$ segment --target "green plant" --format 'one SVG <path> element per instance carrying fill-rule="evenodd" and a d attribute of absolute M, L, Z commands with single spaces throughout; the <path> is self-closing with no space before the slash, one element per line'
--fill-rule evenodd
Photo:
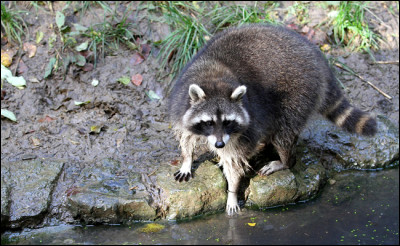
<path fill-rule="evenodd" d="M 207 40 L 211 35 L 199 18 L 201 11 L 202 10 L 187 2 L 182 2 L 178 1 L 176 2 L 163 2 L 159 3 L 159 6 L 162 10 L 166 18 L 167 23 L 174 28 L 174 31 L 166 38 L 161 42 L 161 50 L 159 57 L 162 61 L 160 66 L 166 67 L 168 63 L 172 63 L 170 74 L 174 77 L 202 46 L 203 47 Z"/>
<path fill-rule="evenodd" d="M 89 38 L 89 44 L 88 49 L 93 51 L 94 55 L 95 65 L 97 60 L 97 53 L 101 52 L 104 59 L 105 56 L 105 49 L 108 47 L 114 47 L 116 50 L 120 44 L 123 43 L 130 45 L 134 45 L 130 42 L 134 40 L 135 33 L 130 30 L 134 30 L 132 23 L 127 22 L 126 16 L 122 20 L 114 24 L 106 20 L 102 23 L 95 24 L 89 27 L 82 35 Z"/>
<path fill-rule="evenodd" d="M 215 8 L 210 12 L 211 22 L 216 26 L 216 30 L 219 30 L 225 27 L 230 26 L 239 26 L 244 24 L 253 23 L 277 23 L 277 21 L 274 17 L 271 10 L 275 8 L 276 4 L 268 5 L 264 5 L 264 9 L 262 10 L 257 6 L 257 2 L 255 2 L 254 6 L 240 5 L 224 6 Z"/>
<path fill-rule="evenodd" d="M 310 21 L 309 18 L 308 10 L 308 6 L 302 2 L 300 1 L 294 1 L 296 2 L 292 5 L 288 7 L 288 16 L 295 16 L 302 26 L 306 24 Z"/>
<path fill-rule="evenodd" d="M 22 43 L 22 39 L 21 38 L 25 32 L 23 28 L 23 25 L 27 31 L 26 37 L 27 36 L 29 36 L 29 32 L 24 21 L 20 15 L 19 17 L 19 13 L 25 12 L 23 11 L 17 11 L 7 8 L 3 2 L 1 2 L 1 25 L 4 30 L 5 34 L 9 40 L 10 41 L 18 43 L 21 47 Z"/>
<path fill-rule="evenodd" d="M 344 44 L 352 48 L 352 49 L 369 51 L 370 48 L 379 48 L 378 45 L 377 40 L 380 37 L 372 31 L 365 20 L 365 11 L 369 11 L 367 2 L 348 1 L 341 1 L 338 6 L 336 11 L 332 11 L 329 15 L 332 19 L 334 40 L 338 44 Z"/>

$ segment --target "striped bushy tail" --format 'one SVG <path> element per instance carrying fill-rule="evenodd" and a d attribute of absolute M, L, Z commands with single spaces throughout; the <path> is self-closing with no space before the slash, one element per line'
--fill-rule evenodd
<path fill-rule="evenodd" d="M 352 106 L 349 102 L 343 95 L 340 89 L 336 84 L 336 81 L 330 84 L 329 88 L 323 109 L 320 110 L 321 115 L 322 114 L 338 126 L 341 127 L 349 132 L 367 136 L 373 136 L 377 131 L 377 123 L 374 117 L 370 115 L 370 114 Z"/>

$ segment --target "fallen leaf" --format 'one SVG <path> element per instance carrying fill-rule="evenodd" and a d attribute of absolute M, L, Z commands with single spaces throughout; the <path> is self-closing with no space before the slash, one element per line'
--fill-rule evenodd
<path fill-rule="evenodd" d="M 17 121 L 14 113 L 6 109 L 1 109 L 1 116 L 3 116 L 13 121 Z"/>
<path fill-rule="evenodd" d="M 83 66 L 82 70 L 86 72 L 91 71 L 93 70 L 94 66 L 92 63 L 87 63 Z"/>
<path fill-rule="evenodd" d="M 328 44 L 325 44 L 320 47 L 321 51 L 326 52 L 330 50 L 331 48 L 332 47 Z"/>
<path fill-rule="evenodd" d="M 179 164 L 179 160 L 172 160 L 171 163 L 171 165 L 176 166 Z"/>
<path fill-rule="evenodd" d="M 88 41 L 85 42 L 76 47 L 75 50 L 80 51 L 86 50 L 88 47 Z"/>
<path fill-rule="evenodd" d="M 103 127 L 98 125 L 94 125 L 90 127 L 90 133 L 100 133 L 100 132 L 102 128 Z"/>
<path fill-rule="evenodd" d="M 285 26 L 288 28 L 293 30 L 297 30 L 295 31 L 299 30 L 299 28 L 296 24 L 292 23 Z"/>
<path fill-rule="evenodd" d="M 77 106 L 86 104 L 90 103 L 90 100 L 86 101 L 82 101 L 84 102 L 80 101 L 74 101 L 74 104 Z"/>
<path fill-rule="evenodd" d="M 58 11 L 56 13 L 56 23 L 59 29 L 61 29 L 61 28 L 64 24 L 65 22 L 65 18 L 64 14 Z"/>
<path fill-rule="evenodd" d="M 79 54 L 78 53 L 75 57 L 76 61 L 76 65 L 80 66 L 84 66 L 86 63 L 86 58 L 83 56 Z"/>
<path fill-rule="evenodd" d="M 68 139 L 72 144 L 76 145 L 80 145 L 80 142 L 76 141 L 73 140 L 68 138 Z"/>
<path fill-rule="evenodd" d="M 53 69 L 56 62 L 56 58 L 54 57 L 52 57 L 49 62 L 45 70 L 44 78 L 46 78 L 50 75 L 51 75 Z"/>
<path fill-rule="evenodd" d="M 22 59 L 21 59 L 18 66 L 17 72 L 18 74 L 22 74 L 28 71 L 28 67 L 26 65 L 23 61 Z"/>
<path fill-rule="evenodd" d="M 28 42 L 27 42 L 23 44 L 23 50 L 28 53 L 28 57 L 30 58 L 34 56 L 35 56 L 37 49 L 36 45 L 32 44 Z"/>
<path fill-rule="evenodd" d="M 162 99 L 152 90 L 148 91 L 150 92 L 146 92 L 147 96 L 152 100 L 157 100 Z"/>
<path fill-rule="evenodd" d="M 91 86 L 95 86 L 94 87 L 98 85 L 99 81 L 97 79 L 93 79 L 91 83 L 93 85 Z"/>
<path fill-rule="evenodd" d="M 130 78 L 128 76 L 124 76 L 120 78 L 117 80 L 117 81 L 122 83 L 126 85 L 128 85 L 130 81 Z"/>
<path fill-rule="evenodd" d="M 248 223 L 249 226 L 254 227 L 256 224 L 257 223 Z"/>
<path fill-rule="evenodd" d="M 119 138 L 121 139 L 117 139 L 116 142 L 117 148 L 119 148 L 124 139 L 125 138 Z"/>
<path fill-rule="evenodd" d="M 144 61 L 144 57 L 139 53 L 137 52 L 136 51 L 134 55 L 133 53 L 133 56 L 130 61 L 131 61 L 132 66 L 133 65 L 137 65 L 143 62 Z"/>
<path fill-rule="evenodd" d="M 9 67 L 12 63 L 12 56 L 6 52 L 2 50 L 1 51 L 1 64 L 6 67 Z"/>
<path fill-rule="evenodd" d="M 148 44 L 141 44 L 140 46 L 141 54 L 142 54 L 144 59 L 146 59 L 149 55 L 151 51 L 151 46 Z"/>
<path fill-rule="evenodd" d="M 36 36 L 36 43 L 39 44 L 43 38 L 44 34 L 43 32 L 39 31 L 37 31 Z"/>
<path fill-rule="evenodd" d="M 140 231 L 146 233 L 154 233 L 160 231 L 165 228 L 165 226 L 160 224 L 155 223 L 151 223 L 149 224 L 148 224 L 141 228 Z"/>
<path fill-rule="evenodd" d="M 33 145 L 35 146 L 39 146 L 41 144 L 39 139 L 35 137 L 32 136 L 31 139 Z"/>
<path fill-rule="evenodd" d="M 55 119 L 46 115 L 45 117 L 38 120 L 39 123 L 47 122 L 51 122 L 51 121 L 55 120 Z"/>
<path fill-rule="evenodd" d="M 143 78 L 141 74 L 136 74 L 131 77 L 131 82 L 137 86 L 140 86 L 143 80 Z"/>

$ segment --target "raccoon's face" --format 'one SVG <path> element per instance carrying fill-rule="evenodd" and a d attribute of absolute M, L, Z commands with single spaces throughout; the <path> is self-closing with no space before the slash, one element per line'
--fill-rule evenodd
<path fill-rule="evenodd" d="M 246 86 L 240 86 L 235 89 L 229 98 L 217 97 L 209 98 L 199 86 L 195 84 L 192 84 L 189 89 L 189 95 L 191 99 L 191 108 L 187 111 L 183 117 L 183 124 L 187 129 L 195 134 L 206 136 L 211 145 L 217 148 L 223 148 L 228 142 L 232 135 L 243 133 L 247 128 L 250 120 L 247 112 L 243 106 L 241 100 L 246 92 Z"/>

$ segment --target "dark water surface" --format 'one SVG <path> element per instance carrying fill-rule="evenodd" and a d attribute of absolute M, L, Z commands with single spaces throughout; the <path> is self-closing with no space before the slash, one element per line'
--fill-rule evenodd
<path fill-rule="evenodd" d="M 10 234 L 6 233 L 2 237 L 2 243 L 33 244 L 196 244 L 399 244 L 399 170 L 397 166 L 396 168 L 379 171 L 344 171 L 335 175 L 331 184 L 327 184 L 316 199 L 304 203 L 258 211 L 244 209 L 240 215 L 229 217 L 222 212 L 217 214 L 184 221 L 156 221 L 165 227 L 157 232 L 141 232 L 145 225 L 150 223 L 134 223 L 129 226 L 116 225 L 100 226 L 63 226 Z M 14 242 L 17 235 L 20 239 Z"/>

